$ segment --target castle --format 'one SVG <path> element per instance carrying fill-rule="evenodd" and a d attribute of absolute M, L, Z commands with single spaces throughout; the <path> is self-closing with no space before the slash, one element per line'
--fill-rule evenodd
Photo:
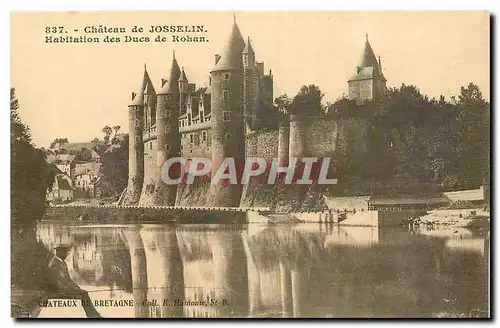
<path fill-rule="evenodd" d="M 320 157 L 332 156 L 348 143 L 355 145 L 356 151 L 366 152 L 367 123 L 355 120 L 334 120 L 323 117 L 307 118 L 300 115 L 280 115 L 279 129 L 274 131 L 260 129 L 273 113 L 273 76 L 270 70 L 266 76 L 263 62 L 257 62 L 249 37 L 246 42 L 234 20 L 229 38 L 222 53 L 214 55 L 214 67 L 210 70 L 209 86 L 197 89 L 195 84 L 190 82 L 184 69 L 180 68 L 174 53 L 168 79 L 162 79 L 161 87 L 156 91 L 145 67 L 141 86 L 132 96 L 129 106 L 129 177 L 127 189 L 123 200 L 125 204 L 164 205 L 239 206 L 247 202 L 251 191 L 241 185 L 178 186 L 165 184 L 161 177 L 163 162 L 172 157 L 192 158 L 197 157 L 211 158 L 213 168 L 217 168 L 226 157 L 233 157 L 237 163 L 243 163 L 246 157 L 278 157 L 281 164 L 286 165 L 289 157 Z M 367 38 L 361 61 L 349 82 L 349 98 L 359 102 L 378 97 L 386 88 L 386 80 Z M 174 179 L 182 174 L 181 168 L 172 168 L 169 175 Z"/>

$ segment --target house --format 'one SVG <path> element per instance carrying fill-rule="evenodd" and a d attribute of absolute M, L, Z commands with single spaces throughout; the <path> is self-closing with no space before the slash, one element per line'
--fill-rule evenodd
<path fill-rule="evenodd" d="M 72 180 L 67 174 L 62 172 L 56 165 L 53 165 L 54 182 L 50 190 L 47 192 L 46 197 L 47 201 L 54 203 L 60 203 L 67 202 L 73 200 L 74 195 L 73 193 Z"/>
<path fill-rule="evenodd" d="M 76 162 L 75 163 L 76 155 L 66 154 L 60 154 L 58 155 L 48 155 L 46 159 L 47 163 L 52 164 L 53 164 L 63 173 L 64 173 L 70 177 L 71 177 L 72 171 L 75 168 Z"/>
<path fill-rule="evenodd" d="M 86 163 L 77 163 L 73 172 L 74 187 L 79 197 L 95 197 L 95 187 L 97 183 L 100 179 L 100 171 L 101 163 L 88 162 Z"/>

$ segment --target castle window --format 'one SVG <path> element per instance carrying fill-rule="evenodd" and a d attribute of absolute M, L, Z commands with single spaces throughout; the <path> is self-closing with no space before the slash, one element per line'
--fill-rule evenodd
<path fill-rule="evenodd" d="M 170 150 L 170 145 L 168 144 L 165 145 L 165 150 L 168 151 Z"/>
<path fill-rule="evenodd" d="M 135 121 L 135 126 L 136 128 L 140 127 L 140 121 L 141 120 L 137 119 Z"/>
<path fill-rule="evenodd" d="M 171 132 L 170 126 L 165 126 L 165 133 L 167 133 L 167 134 Z"/>
<path fill-rule="evenodd" d="M 224 134 L 224 138 L 226 141 L 230 141 L 232 139 L 232 135 L 230 133 L 226 133 Z"/>
<path fill-rule="evenodd" d="M 191 133 L 190 136 L 190 143 L 194 143 L 194 134 Z"/>
<path fill-rule="evenodd" d="M 226 122 L 230 121 L 230 112 L 228 111 L 223 111 L 222 114 L 223 121 Z"/>
<path fill-rule="evenodd" d="M 223 99 L 224 101 L 228 101 L 229 99 L 229 91 L 225 90 L 223 92 Z"/>
<path fill-rule="evenodd" d="M 224 80 L 228 80 L 230 76 L 229 73 L 225 73 L 222 75 L 222 79 Z"/>
<path fill-rule="evenodd" d="M 135 140 L 138 144 L 139 142 L 140 144 L 141 140 L 140 136 L 136 136 Z"/>
<path fill-rule="evenodd" d="M 207 132 L 206 131 L 202 131 L 202 141 L 205 142 L 206 142 L 207 138 Z"/>
<path fill-rule="evenodd" d="M 153 146 L 152 148 L 153 144 L 152 142 L 148 143 L 150 144 L 150 148 L 149 146 L 150 150 L 152 150 Z"/>
<path fill-rule="evenodd" d="M 171 111 L 170 110 L 166 110 L 165 113 L 165 117 L 170 117 L 171 115 Z"/>

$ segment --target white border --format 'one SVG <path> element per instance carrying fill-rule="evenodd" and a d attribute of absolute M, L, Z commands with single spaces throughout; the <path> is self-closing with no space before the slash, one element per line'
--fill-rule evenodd
<path fill-rule="evenodd" d="M 8 0 L 0 2 L 0 23 L 0 37 L 3 46 L 2 57 L 2 71 L 0 92 L 2 103 L 7 108 L 8 96 L 7 90 L 10 85 L 10 11 L 59 11 L 134 10 L 228 10 L 232 11 L 243 10 L 488 10 L 497 15 L 500 13 L 500 0 L 461 0 L 447 1 L 425 0 L 414 1 L 362 0 L 353 0 L 338 2 L 319 0 L 291 0 L 280 2 L 272 2 L 268 0 L 235 1 L 223 0 L 199 0 L 177 1 L 168 0 L 156 1 L 143 0 L 137 1 L 126 0 L 112 1 L 95 0 L 77 1 L 51 0 L 25 0 L 19 1 Z M 5 108 L 0 120 L 0 130 L 2 134 L 0 140 L 1 149 L 5 149 L 0 172 L 0 181 L 2 186 L 0 198 L 0 205 L 2 225 L 2 244 L 0 248 L 0 262 L 4 267 L 1 272 L 1 298 L 0 313 L 1 327 L 10 327 L 17 323 L 10 318 L 10 264 L 10 160 L 8 160 L 9 138 L 9 119 Z M 75 324 L 89 324 L 84 321 L 58 323 L 53 321 L 45 324 L 55 324 L 68 327 Z M 181 324 L 189 326 L 201 323 L 192 321 L 184 322 L 163 322 L 167 325 Z M 95 327 L 103 327 L 110 324 L 110 321 L 94 322 L 88 322 Z M 491 98 L 495 99 L 494 95 L 500 94 L 498 84 L 493 84 L 496 86 L 494 92 L 490 92 Z M 495 135 L 495 147 L 494 154 L 498 153 L 500 142 Z M 494 125 L 499 128 L 500 114 L 496 113 Z M 41 324 L 40 320 L 24 323 L 26 325 Z M 148 323 L 148 321 L 131 321 L 133 325 Z M 499 204 L 500 195 L 496 195 L 493 204 Z M 403 324 L 411 326 L 418 324 L 418 322 L 407 322 Z M 493 45 L 498 43 L 498 35 L 495 35 Z M 333 321 L 333 325 L 343 325 L 347 324 Z M 402 324 L 399 322 L 389 323 L 383 322 L 378 324 Z M 498 229 L 498 223 L 494 229 L 495 237 Z M 222 322 L 226 324 L 238 324 L 238 322 Z M 249 324 L 262 325 L 262 321 Z M 495 72 L 491 72 L 492 76 L 499 69 L 495 66 Z M 445 325 L 456 324 L 448 321 Z M 437 323 L 423 322 L 427 325 Z M 121 321 L 117 324 L 126 324 Z M 494 165 L 497 170 L 499 165 Z M 204 320 L 201 324 L 208 323 Z M 374 322 L 364 322 L 370 324 Z"/>

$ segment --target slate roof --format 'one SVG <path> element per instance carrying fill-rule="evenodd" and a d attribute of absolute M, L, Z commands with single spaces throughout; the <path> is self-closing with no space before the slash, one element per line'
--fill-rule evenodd
<path fill-rule="evenodd" d="M 179 92 L 178 80 L 181 73 L 179 66 L 174 54 L 169 74 L 169 78 L 168 79 L 162 88 L 158 91 L 158 94 L 162 94 L 175 93 Z"/>
<path fill-rule="evenodd" d="M 245 42 L 237 25 L 234 21 L 229 38 L 219 60 L 216 65 L 213 71 L 230 70 L 238 70 L 242 68 L 242 58 L 241 54 L 245 48 Z"/>

